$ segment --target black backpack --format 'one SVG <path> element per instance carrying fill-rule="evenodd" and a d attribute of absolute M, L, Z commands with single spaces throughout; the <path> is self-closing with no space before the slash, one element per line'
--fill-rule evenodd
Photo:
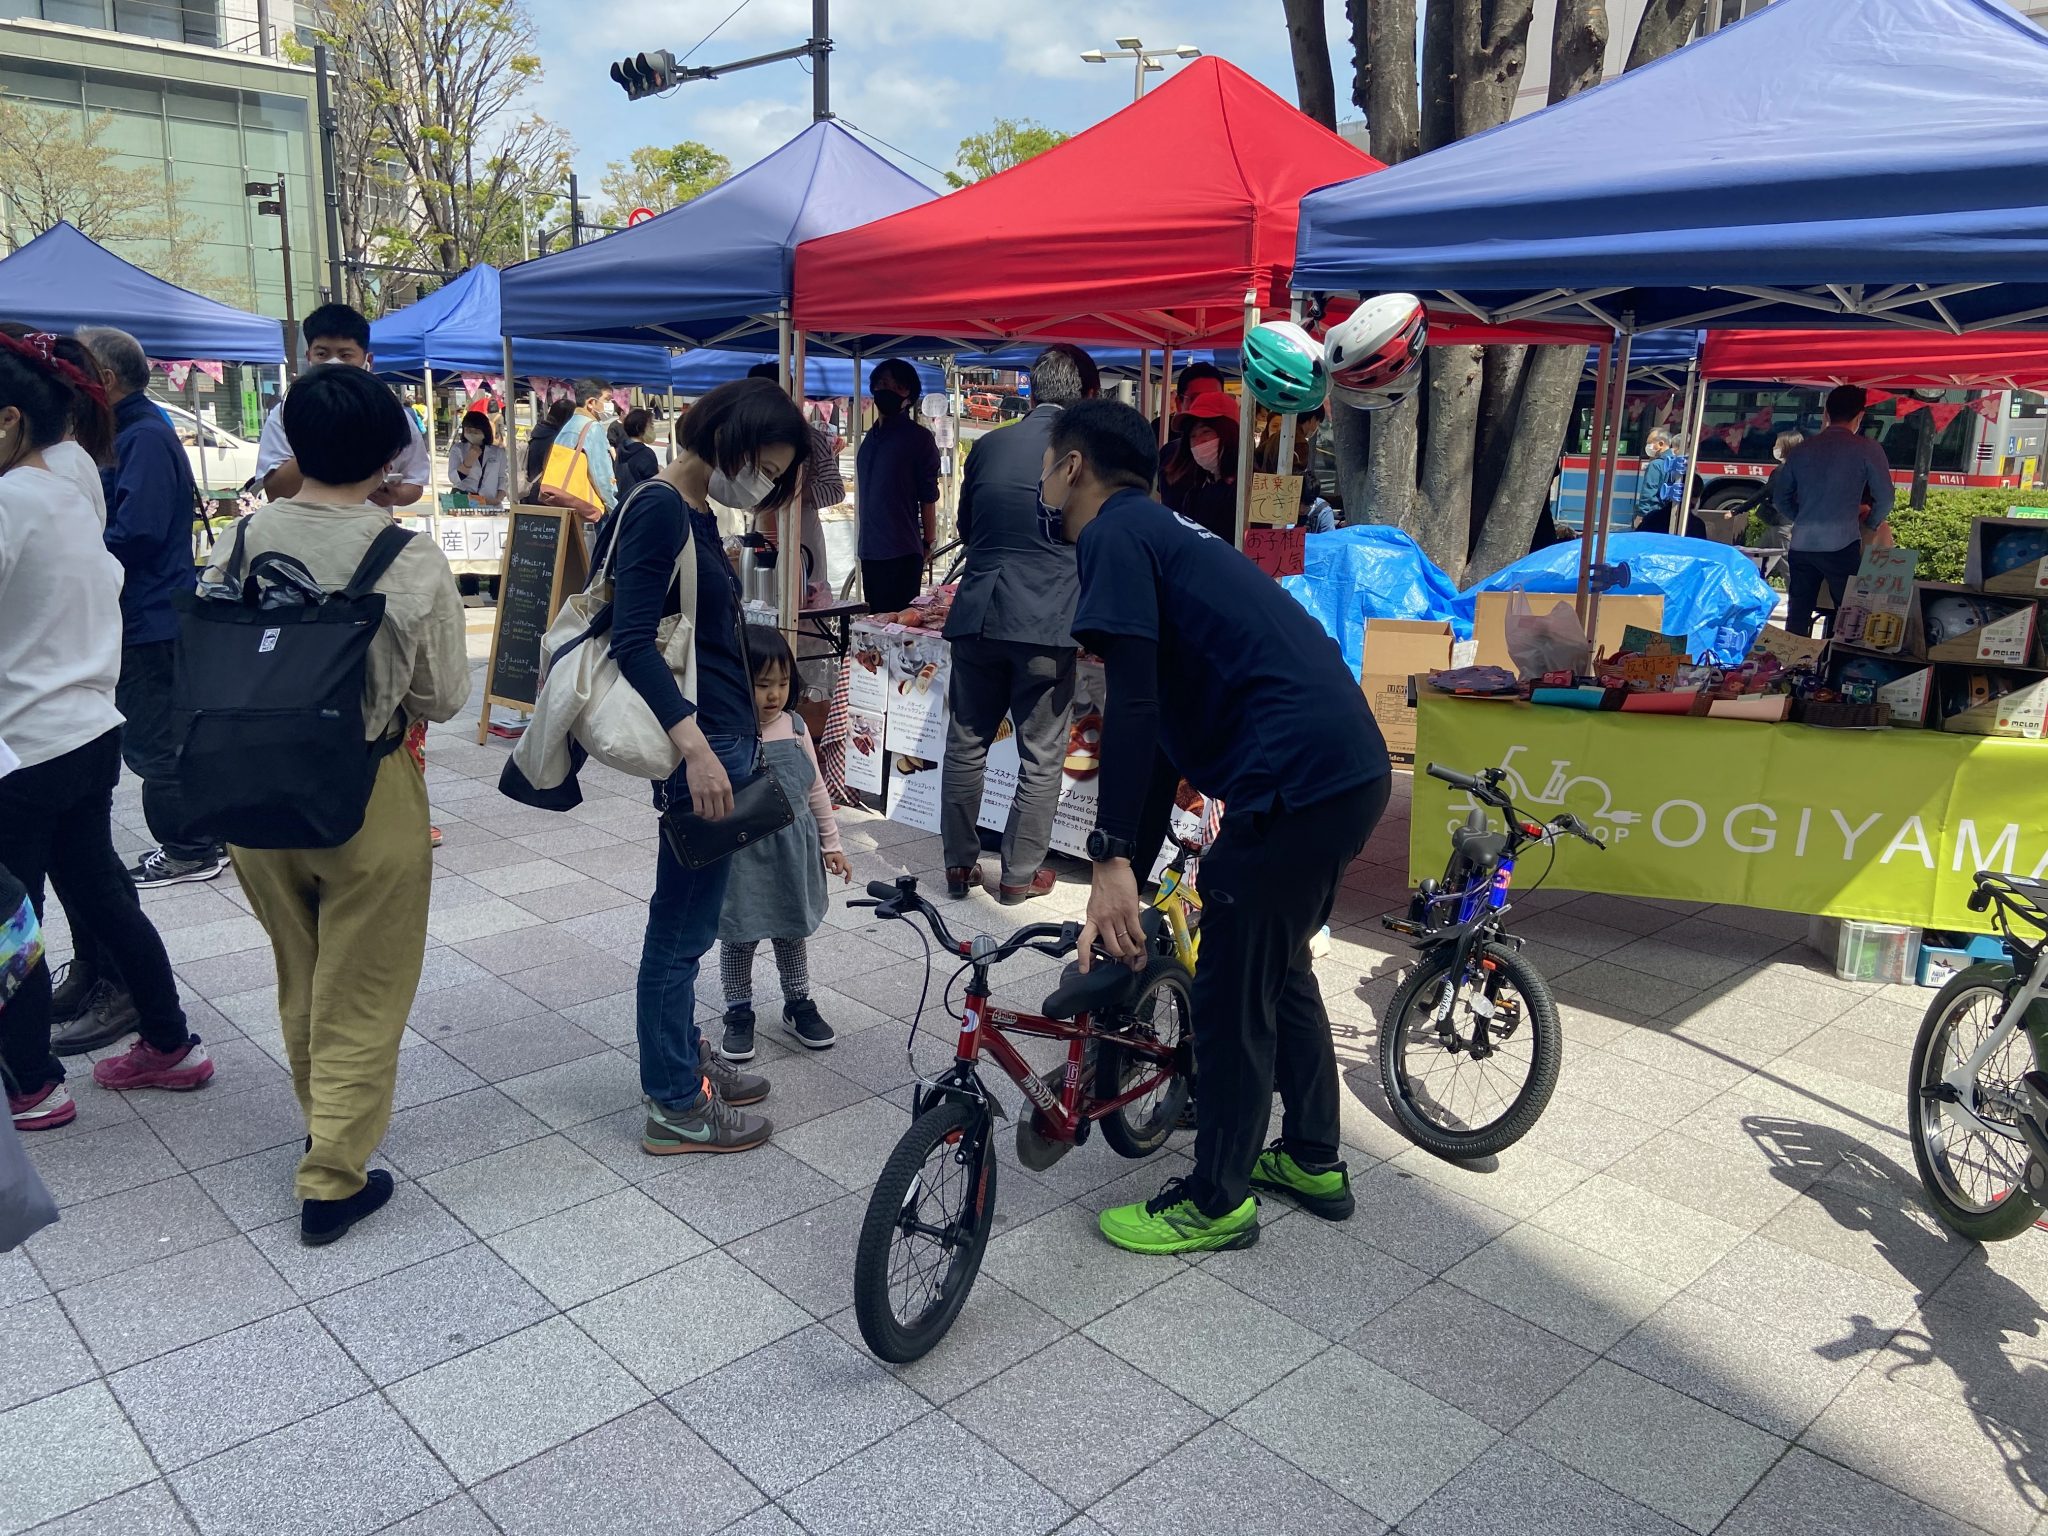
<path fill-rule="evenodd" d="M 393 525 L 380 531 L 345 588 L 324 594 L 299 562 L 276 551 L 260 554 L 244 568 L 245 517 L 219 582 L 184 594 L 173 694 L 174 713 L 182 725 L 177 777 L 191 827 L 230 844 L 266 850 L 339 847 L 360 831 L 379 762 L 402 742 L 402 732 L 366 742 L 363 700 L 369 647 L 385 615 L 386 596 L 371 590 L 414 533 Z"/>

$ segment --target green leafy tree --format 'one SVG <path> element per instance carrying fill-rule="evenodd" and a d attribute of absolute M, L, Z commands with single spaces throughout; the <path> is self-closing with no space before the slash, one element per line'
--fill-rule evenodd
<path fill-rule="evenodd" d="M 627 162 L 610 162 L 600 185 L 605 201 L 604 222 L 622 226 L 634 209 L 643 207 L 660 212 L 688 201 L 725 180 L 732 172 L 728 158 L 697 141 L 687 140 L 669 147 L 644 147 L 633 151 Z"/>
<path fill-rule="evenodd" d="M 104 142 L 112 120 L 104 113 L 86 115 L 0 97 L 0 251 L 10 252 L 63 221 L 166 280 L 244 307 L 252 302 L 249 282 L 218 274 L 205 259 L 203 247 L 214 231 L 190 215 L 182 182 L 166 180 L 158 169 L 123 169 L 114 150 Z"/>
<path fill-rule="evenodd" d="M 957 154 L 958 170 L 946 172 L 950 187 L 959 188 L 999 173 L 1055 147 L 1071 136 L 1066 132 L 1048 127 L 1030 118 L 999 118 L 989 131 L 964 138 L 960 143 Z"/>

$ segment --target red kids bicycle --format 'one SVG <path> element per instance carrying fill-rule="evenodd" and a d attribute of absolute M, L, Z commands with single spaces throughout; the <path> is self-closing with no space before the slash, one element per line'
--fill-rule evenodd
<path fill-rule="evenodd" d="M 1020 1155 L 1041 1167 L 1085 1141 L 1097 1123 L 1114 1151 L 1138 1159 L 1163 1147 L 1188 1100 L 1193 1062 L 1189 975 L 1173 957 L 1173 942 L 1156 912 L 1146 914 L 1151 954 L 1142 973 L 1102 958 L 1085 974 L 1070 964 L 1037 1015 L 992 1004 L 989 971 L 1025 949 L 1056 957 L 1074 953 L 1080 925 L 1028 925 L 1006 938 L 956 939 L 937 909 L 919 895 L 914 877 L 867 886 L 878 919 L 922 918 L 945 953 L 962 957 L 968 977 L 953 1062 L 943 1074 L 916 1086 L 912 1124 L 888 1159 L 866 1210 L 854 1271 L 855 1312 L 863 1338 L 877 1357 L 900 1364 L 923 1357 L 950 1329 L 978 1274 L 993 1219 L 997 1174 L 993 1121 L 1004 1113 L 978 1072 L 985 1053 L 1015 1082 L 1029 1106 L 1029 1120 L 1019 1128 Z M 1040 1077 L 1005 1035 L 1029 1035 L 1067 1042 L 1065 1064 Z"/>

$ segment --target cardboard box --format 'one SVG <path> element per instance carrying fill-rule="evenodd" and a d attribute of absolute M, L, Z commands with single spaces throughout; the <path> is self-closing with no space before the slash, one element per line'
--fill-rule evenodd
<path fill-rule="evenodd" d="M 1601 597 L 1594 638 L 1595 655 L 1610 655 L 1620 648 L 1624 631 L 1631 625 L 1654 632 L 1662 630 L 1663 600 L 1661 596 L 1607 594 Z M 1477 596 L 1474 632 L 1477 665 L 1493 665 L 1515 670 L 1505 643 L 1505 621 L 1512 593 L 1484 591 Z M 1561 604 L 1570 607 L 1575 601 L 1572 593 L 1525 593 L 1532 612 L 1542 614 Z"/>
<path fill-rule="evenodd" d="M 1453 636 L 1451 626 L 1445 622 L 1369 619 L 1366 623 L 1360 683 L 1391 754 L 1399 761 L 1413 762 L 1416 744 L 1416 715 L 1407 698 L 1410 676 L 1450 667 Z"/>
<path fill-rule="evenodd" d="M 2032 666 L 2036 659 L 2038 609 L 2034 602 L 2006 596 L 1987 596 L 1958 584 L 1916 582 L 1908 640 L 1921 659 L 1936 662 L 1976 663 L 1993 666 Z"/>
<path fill-rule="evenodd" d="M 1890 679 L 1877 685 L 1877 700 L 1890 708 L 1893 726 L 1916 728 L 1935 723 L 1934 668 L 1918 661 L 1836 643 L 1829 646 L 1823 674 L 1831 686 L 1839 686 L 1845 674 L 1853 668 L 1864 673 L 1866 681 L 1886 677 Z"/>
<path fill-rule="evenodd" d="M 2048 733 L 2048 678 L 2037 672 L 2021 672 L 2004 669 L 1944 665 L 1937 668 L 1935 712 L 1941 716 L 1941 728 L 1948 732 L 2038 740 Z M 2011 691 L 1951 715 L 1945 713 L 1949 696 L 1980 676 L 2009 686 Z"/>
<path fill-rule="evenodd" d="M 2048 529 L 2036 518 L 1976 518 L 1970 530 L 1966 561 L 1966 584 L 1983 592 L 2020 596 L 2048 596 Z"/>

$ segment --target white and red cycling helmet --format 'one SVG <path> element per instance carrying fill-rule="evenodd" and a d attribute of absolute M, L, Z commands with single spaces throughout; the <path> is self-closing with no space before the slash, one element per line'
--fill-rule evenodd
<path fill-rule="evenodd" d="M 1329 330 L 1323 343 L 1331 393 L 1344 403 L 1365 410 L 1385 408 L 1406 399 L 1420 381 L 1427 337 L 1427 318 L 1422 302 L 1413 294 L 1390 294 L 1364 300 L 1350 315 Z"/>

